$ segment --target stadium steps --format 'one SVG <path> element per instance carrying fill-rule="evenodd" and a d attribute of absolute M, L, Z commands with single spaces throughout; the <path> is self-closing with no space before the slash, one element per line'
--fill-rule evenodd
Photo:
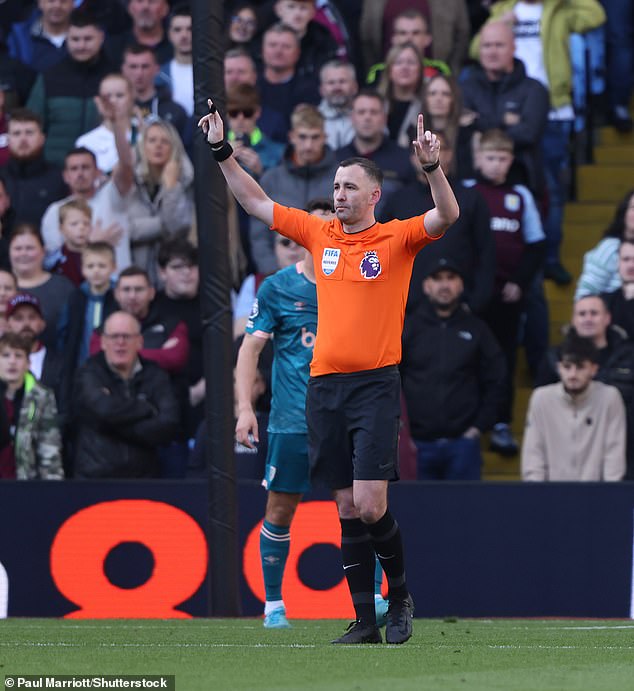
<path fill-rule="evenodd" d="M 594 149 L 595 164 L 578 166 L 577 175 L 577 200 L 566 205 L 564 217 L 564 239 L 562 245 L 562 262 L 576 278 L 580 275 L 584 253 L 596 245 L 613 216 L 616 205 L 627 192 L 634 187 L 634 133 L 620 135 L 612 128 L 606 127 L 598 130 L 597 143 Z M 545 293 L 549 308 L 550 324 L 550 343 L 555 344 L 561 341 L 563 327 L 569 323 L 575 287 L 574 281 L 570 286 L 559 287 L 550 281 L 545 281 Z M 486 434 L 482 441 L 484 462 L 483 479 L 491 481 L 508 481 L 520 479 L 520 456 L 508 459 L 488 451 L 489 441 Z M 520 350 L 516 375 L 513 430 L 516 439 L 521 440 L 528 401 L 532 390 L 524 355 Z"/>

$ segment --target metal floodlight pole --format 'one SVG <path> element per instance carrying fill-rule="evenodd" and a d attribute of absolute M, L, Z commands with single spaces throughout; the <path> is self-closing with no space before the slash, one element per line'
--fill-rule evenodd
<path fill-rule="evenodd" d="M 208 530 L 210 583 L 209 592 L 209 614 L 216 616 L 236 616 L 240 614 L 237 496 L 233 450 L 233 377 L 231 285 L 227 223 L 227 192 L 224 179 L 203 136 L 197 131 L 194 138 L 195 200 L 201 275 L 200 289 L 203 332 L 204 374 L 207 384 L 205 405 L 207 462 L 209 490 L 209 513 Z M 208 112 L 207 100 L 210 96 L 224 113 L 223 52 L 223 2 L 219 0 L 191 0 L 193 39 L 192 51 L 193 57 L 195 121 Z"/>

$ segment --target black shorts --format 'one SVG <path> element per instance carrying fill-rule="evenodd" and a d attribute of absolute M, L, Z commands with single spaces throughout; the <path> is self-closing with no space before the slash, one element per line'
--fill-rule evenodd
<path fill-rule="evenodd" d="M 396 365 L 378 369 L 351 373 L 325 375 L 309 378 L 306 407 L 308 431 L 308 449 L 312 478 L 316 484 L 325 485 L 331 489 L 340 489 L 352 486 L 354 480 L 398 480 L 398 441 L 400 414 L 400 375 Z"/>

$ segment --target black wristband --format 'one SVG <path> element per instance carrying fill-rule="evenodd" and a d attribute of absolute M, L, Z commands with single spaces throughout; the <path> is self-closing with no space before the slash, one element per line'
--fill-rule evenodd
<path fill-rule="evenodd" d="M 222 162 L 229 158 L 233 153 L 233 149 L 229 142 L 224 141 L 221 143 L 219 142 L 212 145 L 212 152 L 214 157 L 217 162 Z M 219 144 L 222 145 L 218 148 L 213 148 Z"/>
<path fill-rule="evenodd" d="M 437 161 L 427 166 L 423 165 L 422 168 L 425 173 L 430 173 L 437 169 L 440 165 L 440 160 L 438 157 Z"/>

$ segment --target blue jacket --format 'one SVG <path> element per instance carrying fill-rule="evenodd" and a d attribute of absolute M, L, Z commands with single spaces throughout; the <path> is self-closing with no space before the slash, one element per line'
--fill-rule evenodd
<path fill-rule="evenodd" d="M 7 40 L 7 44 L 10 56 L 33 68 L 39 72 L 58 63 L 67 54 L 65 42 L 59 48 L 47 38 L 43 34 L 40 10 L 35 10 L 27 20 L 14 24 Z"/>

